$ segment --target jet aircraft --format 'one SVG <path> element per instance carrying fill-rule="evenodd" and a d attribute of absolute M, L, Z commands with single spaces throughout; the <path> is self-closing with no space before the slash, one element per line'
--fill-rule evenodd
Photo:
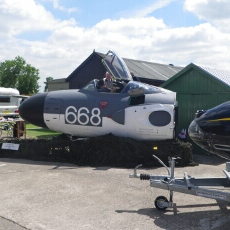
<path fill-rule="evenodd" d="M 139 140 L 161 140 L 174 138 L 175 120 L 177 109 L 176 93 L 162 88 L 153 86 L 139 82 L 133 80 L 129 70 L 124 61 L 114 51 L 109 51 L 102 60 L 105 67 L 112 78 L 112 84 L 115 90 L 111 92 L 100 92 L 98 83 L 102 80 L 94 79 L 81 89 L 76 89 L 47 92 L 35 95 L 25 100 L 19 107 L 19 114 L 25 120 L 35 125 L 66 134 L 72 137 L 91 137 L 104 135 L 110 133 L 117 136 L 133 138 Z"/>
<path fill-rule="evenodd" d="M 218 155 L 227 159 L 230 159 L 230 100 L 206 111 L 201 110 L 196 112 L 196 117 L 191 123 L 188 130 L 189 135 L 193 141 L 208 152 L 213 154 Z"/>

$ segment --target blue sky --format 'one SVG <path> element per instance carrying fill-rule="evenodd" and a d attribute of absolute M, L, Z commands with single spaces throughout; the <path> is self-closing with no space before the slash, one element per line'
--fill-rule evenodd
<path fill-rule="evenodd" d="M 47 10 L 51 12 L 54 17 L 60 20 L 67 20 L 71 18 L 74 18 L 79 26 L 85 28 L 90 28 L 102 21 L 108 19 L 114 20 L 118 20 L 121 18 L 130 18 L 131 15 L 136 15 L 141 9 L 146 8 L 160 1 L 156 1 L 144 0 L 141 1 L 137 0 L 121 0 L 113 1 L 99 0 L 95 1 L 89 0 L 84 0 L 79 1 L 71 0 L 47 1 L 42 0 L 36 1 L 42 4 Z M 158 19 L 163 19 L 165 24 L 171 28 L 184 27 L 195 26 L 199 24 L 205 20 L 199 20 L 196 15 L 187 11 L 183 8 L 185 2 L 181 0 L 166 1 L 162 0 L 164 7 L 156 9 L 152 12 L 146 13 L 146 17 L 154 17 Z M 46 38 L 51 33 L 47 32 L 33 32 L 24 33 L 19 36 L 19 38 L 25 38 L 29 40 L 41 40 Z"/>
<path fill-rule="evenodd" d="M 147 7 L 152 5 L 154 1 L 146 0 L 115 0 L 117 1 L 100 0 L 94 1 L 90 0 L 80 1 L 70 0 L 66 2 L 62 0 L 63 1 L 59 1 L 60 5 L 65 5 L 65 7 L 69 9 L 73 9 L 73 12 L 61 11 L 58 9 L 54 10 L 52 2 L 48 2 L 45 4 L 50 11 L 58 18 L 63 19 L 67 19 L 73 17 L 78 22 L 79 26 L 86 27 L 91 27 L 103 20 L 107 19 L 118 20 L 120 17 L 125 18 L 129 18 L 133 14 L 143 7 Z M 200 24 L 200 20 L 193 14 L 183 9 L 183 0 L 175 0 L 168 3 L 168 5 L 166 0 L 165 6 L 147 14 L 146 16 L 153 16 L 157 18 L 163 18 L 166 24 L 172 27 L 190 26 L 194 26 Z"/>
<path fill-rule="evenodd" d="M 58 8 L 55 9 L 51 0 L 46 2 L 41 0 L 40 2 L 43 2 L 47 9 L 56 17 L 63 20 L 66 20 L 72 17 L 77 21 L 79 26 L 84 27 L 91 27 L 101 21 L 106 19 L 117 20 L 122 17 L 123 18 L 128 18 L 132 15 L 137 13 L 141 9 L 153 5 L 154 1 L 156 3 L 160 1 L 145 0 L 115 0 L 117 1 L 99 0 L 95 1 L 89 0 L 83 0 L 77 1 L 73 0 L 63 1 L 65 0 L 59 1 L 60 6 L 65 6 L 65 10 L 61 10 Z M 168 1 L 161 1 L 165 3 L 164 7 L 155 10 L 146 15 L 155 17 L 159 19 L 164 19 L 165 24 L 171 27 L 195 26 L 201 23 L 197 16 L 183 9 L 184 1 L 180 0 Z"/>
<path fill-rule="evenodd" d="M 166 64 L 171 63 L 178 66 L 186 66 L 192 62 L 200 65 L 222 69 L 229 69 L 230 55 L 229 49 L 230 39 L 230 31 L 229 27 L 230 17 L 230 5 L 228 0 L 124 0 L 100 0 L 94 1 L 82 0 L 0 0 L 0 61 L 10 60 L 18 56 L 23 57 L 27 62 L 40 70 L 40 79 L 41 91 L 43 90 L 46 77 L 65 78 L 92 53 L 94 49 L 99 52 L 107 52 L 110 48 L 118 53 L 123 57 Z"/>
<path fill-rule="evenodd" d="M 192 13 L 187 11 L 188 10 L 183 9 L 183 1 L 178 0 L 178 1 L 171 2 L 170 4 L 163 8 L 161 8 L 152 13 L 151 17 L 152 16 L 153 16 L 157 18 L 163 18 L 165 24 L 170 27 L 174 28 L 183 27 L 187 27 L 199 25 L 201 23 L 205 21 L 203 20 L 198 19 L 198 17 Z"/>

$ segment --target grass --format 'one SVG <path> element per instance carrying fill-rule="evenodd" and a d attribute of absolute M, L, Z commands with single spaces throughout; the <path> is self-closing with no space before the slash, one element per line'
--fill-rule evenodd
<path fill-rule="evenodd" d="M 28 123 L 26 125 L 26 134 L 27 138 L 51 138 L 55 136 L 57 136 L 61 134 L 60 132 L 56 132 L 48 129 L 39 127 Z"/>
<path fill-rule="evenodd" d="M 48 129 L 39 127 L 26 122 L 26 137 L 29 138 L 42 139 L 47 138 L 51 138 L 57 136 L 61 134 L 60 132 L 56 132 Z M 10 124 L 10 130 L 5 130 L 4 127 L 6 124 L 9 125 L 8 123 L 1 122 L 0 127 L 0 138 L 3 137 L 13 137 L 14 129 L 13 124 L 14 126 L 14 123 Z"/>

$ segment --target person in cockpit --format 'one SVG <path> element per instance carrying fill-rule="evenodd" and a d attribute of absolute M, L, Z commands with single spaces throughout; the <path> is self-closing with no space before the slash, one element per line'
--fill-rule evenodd
<path fill-rule="evenodd" d="M 111 90 L 110 89 L 106 87 L 105 82 L 102 78 L 101 80 L 99 80 L 96 86 L 97 87 L 97 91 L 100 92 L 110 92 Z"/>
<path fill-rule="evenodd" d="M 111 76 L 108 71 L 107 73 L 106 71 L 105 76 L 105 78 L 103 78 L 105 84 L 105 88 L 106 86 L 109 90 L 110 89 L 111 92 L 115 92 L 116 89 L 115 88 L 113 84 L 113 81 Z"/>

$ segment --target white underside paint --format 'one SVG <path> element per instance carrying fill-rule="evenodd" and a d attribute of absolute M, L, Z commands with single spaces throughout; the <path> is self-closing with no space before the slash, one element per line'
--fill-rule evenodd
<path fill-rule="evenodd" d="M 102 127 L 94 126 L 77 125 L 69 124 L 65 124 L 65 119 L 64 114 L 60 115 L 48 114 L 44 114 L 44 120 L 46 124 L 49 129 L 68 134 L 76 136 L 84 137 L 88 137 L 99 136 L 111 133 L 117 136 L 130 137 L 139 140 L 157 140 L 172 139 L 174 130 L 174 106 L 172 105 L 150 104 L 152 105 L 146 105 L 136 106 L 130 107 L 125 109 L 125 124 L 123 125 L 119 124 L 115 122 L 110 118 L 104 117 L 102 119 Z M 158 127 L 154 126 L 150 123 L 148 118 L 150 114 L 154 111 L 160 111 L 168 111 L 172 117 L 170 124 L 162 127 Z"/>

